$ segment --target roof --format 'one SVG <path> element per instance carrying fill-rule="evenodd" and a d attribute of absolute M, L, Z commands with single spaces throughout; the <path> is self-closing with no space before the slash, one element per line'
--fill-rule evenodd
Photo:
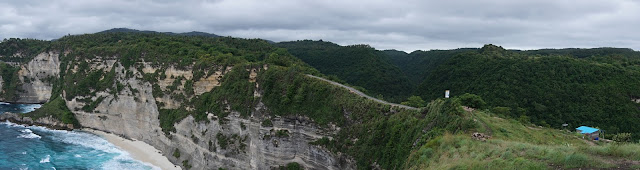
<path fill-rule="evenodd" d="M 582 132 L 579 132 L 583 134 L 588 133 L 593 133 L 599 130 L 599 129 L 594 128 L 585 126 L 581 126 L 577 128 L 576 129 L 576 130 L 580 130 Z"/>

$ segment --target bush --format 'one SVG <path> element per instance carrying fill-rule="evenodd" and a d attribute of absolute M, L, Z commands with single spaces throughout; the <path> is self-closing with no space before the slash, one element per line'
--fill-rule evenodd
<path fill-rule="evenodd" d="M 270 119 L 266 119 L 262 121 L 261 125 L 264 127 L 272 127 L 273 125 L 271 120 Z"/>
<path fill-rule="evenodd" d="M 617 134 L 612 136 L 612 140 L 616 141 L 617 142 L 631 142 L 631 133 L 619 133 Z"/>
<path fill-rule="evenodd" d="M 484 109 L 486 105 L 486 102 L 479 96 L 474 94 L 466 93 L 462 95 L 458 97 L 457 97 L 461 102 L 463 106 L 466 106 L 479 109 Z"/>
<path fill-rule="evenodd" d="M 418 108 L 420 107 L 424 107 L 426 104 L 426 103 L 421 97 L 417 96 L 410 96 L 407 101 L 400 103 L 403 105 L 405 105 Z"/>
<path fill-rule="evenodd" d="M 179 149 L 176 148 L 173 153 L 173 156 L 176 158 L 180 158 L 181 155 Z"/>
<path fill-rule="evenodd" d="M 305 169 L 296 162 L 292 162 L 290 163 L 289 163 L 285 166 L 279 166 L 278 170 L 303 170 Z"/>

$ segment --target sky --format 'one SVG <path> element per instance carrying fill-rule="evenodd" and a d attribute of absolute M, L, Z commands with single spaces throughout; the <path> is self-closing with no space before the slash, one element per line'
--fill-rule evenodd
<path fill-rule="evenodd" d="M 182 1 L 174 0 L 0 0 L 0 38 L 33 38 L 50 40 L 69 34 L 93 33 L 113 28 L 126 28 L 167 32 L 183 32 L 198 31 L 243 38 L 260 38 L 279 42 L 305 39 L 331 41 L 341 45 L 368 44 L 378 49 L 396 49 L 405 51 L 480 47 L 485 44 L 495 44 L 511 49 L 620 47 L 640 50 L 640 18 L 640 1 L 628 0 L 476 0 L 186 0 Z"/>

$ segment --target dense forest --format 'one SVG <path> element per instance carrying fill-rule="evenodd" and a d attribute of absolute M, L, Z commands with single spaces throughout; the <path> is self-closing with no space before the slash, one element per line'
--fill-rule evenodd
<path fill-rule="evenodd" d="M 410 82 L 408 77 L 396 66 L 389 60 L 383 52 L 374 49 L 367 45 L 361 45 L 341 46 L 330 42 L 318 41 L 305 40 L 301 41 L 283 42 L 275 44 L 279 47 L 287 48 L 288 52 L 302 60 L 326 75 L 333 75 L 351 85 L 356 86 L 364 87 L 369 95 L 384 99 L 390 101 L 399 102 L 405 99 L 413 92 L 415 85 Z"/>

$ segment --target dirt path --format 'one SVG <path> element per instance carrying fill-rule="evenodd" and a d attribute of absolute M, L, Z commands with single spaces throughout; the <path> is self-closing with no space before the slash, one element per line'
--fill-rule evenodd
<path fill-rule="evenodd" d="M 370 99 L 379 103 L 380 103 L 393 106 L 396 107 L 413 110 L 418 110 L 418 108 L 413 107 L 404 105 L 387 102 L 373 97 L 367 95 L 360 91 L 348 86 L 329 80 L 319 77 L 307 74 L 308 77 L 316 78 L 317 79 L 327 82 L 331 84 L 345 88 L 349 90 L 350 92 L 366 98 Z"/>

